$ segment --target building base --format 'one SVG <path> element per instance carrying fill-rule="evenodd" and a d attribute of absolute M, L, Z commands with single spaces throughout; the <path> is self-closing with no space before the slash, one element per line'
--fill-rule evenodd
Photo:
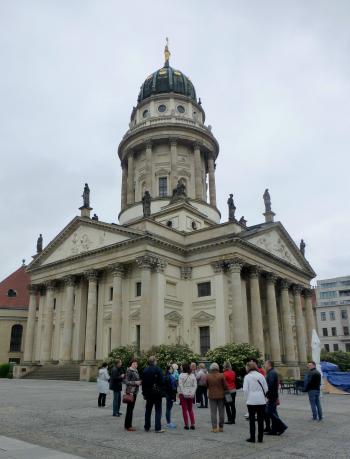
<path fill-rule="evenodd" d="M 39 365 L 35 363 L 24 363 L 19 365 L 15 365 L 13 368 L 13 378 L 15 379 L 19 379 L 24 377 L 36 370 L 40 365 Z"/>
<path fill-rule="evenodd" d="M 284 378 L 290 378 L 296 380 L 300 380 L 301 374 L 300 368 L 296 363 L 295 365 L 291 364 L 279 364 L 275 366 L 277 373 L 281 376 L 282 380 Z"/>
<path fill-rule="evenodd" d="M 87 382 L 93 381 L 96 379 L 98 372 L 98 365 L 95 361 L 94 363 L 83 362 L 80 366 L 80 381 L 89 381 Z"/>

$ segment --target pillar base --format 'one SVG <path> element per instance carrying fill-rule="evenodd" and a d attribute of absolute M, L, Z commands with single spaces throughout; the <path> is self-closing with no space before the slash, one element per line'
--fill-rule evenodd
<path fill-rule="evenodd" d="M 98 364 L 95 362 L 84 362 L 80 364 L 80 381 L 87 381 L 89 382 L 95 380 L 97 376 L 98 372 Z"/>
<path fill-rule="evenodd" d="M 287 377 L 287 378 L 291 378 L 296 380 L 300 380 L 301 375 L 300 374 L 300 367 L 296 364 L 298 363 L 288 363 L 284 364 L 275 364 L 276 371 L 284 378 Z"/>
<path fill-rule="evenodd" d="M 274 222 L 274 218 L 276 214 L 274 212 L 270 211 L 268 211 L 263 214 L 265 218 L 265 222 L 267 223 L 272 222 Z"/>
<path fill-rule="evenodd" d="M 19 365 L 15 365 L 13 368 L 13 378 L 15 379 L 19 379 L 31 373 L 37 368 L 41 365 L 39 364 L 38 364 L 30 362 L 23 362 L 25 363 Z"/>
<path fill-rule="evenodd" d="M 83 206 L 78 209 L 81 211 L 81 217 L 85 217 L 90 218 L 90 215 L 92 208 L 88 207 L 85 207 Z"/>

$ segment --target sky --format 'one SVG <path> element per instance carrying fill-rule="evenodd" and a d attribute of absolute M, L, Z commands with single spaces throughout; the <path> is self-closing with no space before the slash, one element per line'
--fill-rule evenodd
<path fill-rule="evenodd" d="M 116 222 L 120 207 L 121 168 L 117 153 L 118 144 L 128 128 L 132 107 L 136 104 L 139 87 L 150 73 L 162 67 L 165 37 L 169 37 L 172 66 L 182 71 L 191 78 L 206 114 L 206 123 L 211 125 L 220 147 L 216 170 L 217 198 L 223 221 L 227 219 L 227 196 L 233 192 L 238 216 L 244 215 L 250 226 L 262 222 L 264 207 L 262 196 L 266 187 L 270 190 L 273 211 L 298 245 L 302 237 L 306 243 L 306 256 L 320 279 L 350 274 L 349 156 L 350 152 L 350 2 L 346 0 L 327 1 L 299 0 L 204 1 L 200 0 L 168 2 L 161 1 L 61 0 L 0 0 L 0 279 L 4 278 L 21 265 L 23 258 L 28 265 L 36 251 L 37 236 L 42 232 L 45 246 L 79 213 L 84 182 L 89 182 L 92 207 L 102 221 Z"/>

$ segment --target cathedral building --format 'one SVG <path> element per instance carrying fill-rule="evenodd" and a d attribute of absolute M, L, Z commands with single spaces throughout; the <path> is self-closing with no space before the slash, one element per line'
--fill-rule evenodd
<path fill-rule="evenodd" d="M 195 351 L 204 356 L 208 349 L 232 342 L 254 344 L 265 356 L 274 359 L 286 374 L 296 375 L 310 353 L 310 336 L 315 324 L 311 295 L 310 280 L 316 275 L 304 256 L 304 245 L 297 246 L 280 222 L 275 222 L 268 190 L 264 193 L 265 213 L 261 224 L 248 226 L 244 218 L 237 220 L 232 194 L 228 200 L 228 217 L 222 222 L 216 200 L 215 165 L 219 155 L 219 145 L 210 126 L 205 125 L 205 113 L 191 80 L 182 72 L 171 67 L 169 63 L 170 53 L 166 45 L 164 66 L 146 78 L 141 87 L 136 106 L 132 111 L 129 128 L 120 142 L 118 152 L 122 173 L 119 224 L 103 222 L 91 214 L 89 186 L 85 185 L 80 216 L 76 216 L 44 249 L 40 249 L 27 270 L 31 278 L 29 307 L 24 356 L 29 371 L 36 364 L 79 364 L 81 379 L 89 379 L 96 371 L 97 366 L 114 347 L 133 344 L 143 351 L 160 344 L 187 344 Z"/>

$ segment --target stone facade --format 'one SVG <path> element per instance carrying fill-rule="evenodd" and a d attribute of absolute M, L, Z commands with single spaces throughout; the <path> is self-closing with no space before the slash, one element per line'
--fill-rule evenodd
<path fill-rule="evenodd" d="M 309 297 L 310 280 L 316 275 L 280 222 L 274 222 L 272 217 L 259 225 L 251 227 L 237 221 L 220 223 L 220 213 L 216 206 L 215 163 L 220 149 L 210 127 L 204 125 L 205 115 L 201 104 L 184 95 L 168 92 L 151 96 L 141 101 L 133 111 L 129 127 L 118 148 L 122 172 L 121 210 L 118 225 L 90 219 L 90 209 L 82 208 L 82 215 L 73 219 L 67 226 L 35 259 L 29 267 L 33 292 L 40 292 L 39 309 L 29 308 L 27 336 L 25 354 L 28 362 L 73 361 L 82 363 L 81 379 L 87 379 L 114 346 L 133 344 L 144 350 L 161 343 L 185 343 L 198 352 L 234 341 L 253 343 L 266 356 L 270 357 L 294 374 L 310 352 L 311 330 L 315 328 L 314 313 Z M 146 190 L 152 196 L 150 217 L 143 217 L 142 198 Z M 173 191 L 179 182 L 185 186 L 185 196 L 179 199 L 173 198 Z"/>

